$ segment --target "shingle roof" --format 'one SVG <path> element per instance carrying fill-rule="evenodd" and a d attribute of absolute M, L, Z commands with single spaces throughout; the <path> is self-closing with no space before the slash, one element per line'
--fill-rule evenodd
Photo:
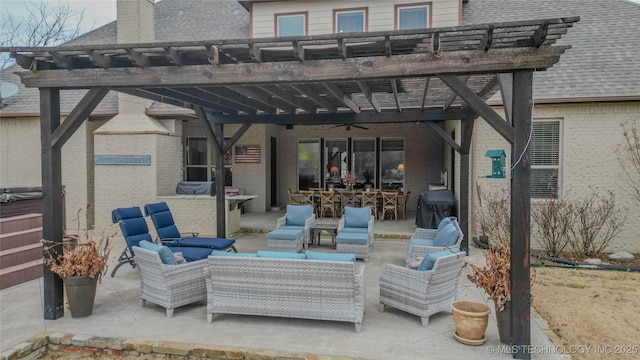
<path fill-rule="evenodd" d="M 640 5 L 624 0 L 471 0 L 463 7 L 463 21 L 465 25 L 486 23 L 494 21 L 512 21 L 537 18 L 580 16 L 580 21 L 557 43 L 562 44 L 569 44 L 573 47 L 565 52 L 558 63 L 548 70 L 534 74 L 534 98 L 538 101 L 553 99 L 553 102 L 563 102 L 578 99 L 582 101 L 599 100 L 603 98 L 640 100 L 640 37 L 637 32 L 640 27 Z"/>
<path fill-rule="evenodd" d="M 535 73 L 535 101 L 557 102 L 602 100 L 607 99 L 640 99 L 640 37 L 636 34 L 640 26 L 640 5 L 623 0 L 471 0 L 463 6 L 463 21 L 464 25 L 496 22 L 557 17 L 580 16 L 581 20 L 575 26 L 574 30 L 562 37 L 560 44 L 569 44 L 573 47 L 563 55 L 559 63 L 546 71 Z M 156 41 L 207 40 L 249 38 L 249 13 L 234 0 L 163 0 L 155 4 L 156 28 Z M 17 95 L 3 102 L 8 105 L 0 111 L 2 115 L 35 113 L 39 112 L 38 89 L 25 89 L 16 75 L 11 74 L 15 69 L 2 70 L 2 80 L 16 83 L 20 89 Z M 112 22 L 69 42 L 74 45 L 111 44 L 116 42 L 116 22 Z M 64 91 L 62 95 L 61 108 L 63 112 L 69 112 L 85 91 Z M 116 94 L 109 93 L 96 110 L 117 112 Z M 165 109 L 173 106 L 163 104 L 154 104 L 154 110 Z"/>

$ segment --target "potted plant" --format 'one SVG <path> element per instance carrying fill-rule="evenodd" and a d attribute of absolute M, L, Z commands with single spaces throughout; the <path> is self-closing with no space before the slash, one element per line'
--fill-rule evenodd
<path fill-rule="evenodd" d="M 494 302 L 496 311 L 496 316 L 501 343 L 510 344 L 511 333 L 510 310 L 511 293 L 510 284 L 510 248 L 506 245 L 498 243 L 499 244 L 490 247 L 486 253 L 486 264 L 482 267 L 467 262 L 465 266 L 470 266 L 472 274 L 468 275 L 468 279 L 478 287 L 484 289 L 485 291 Z"/>
<path fill-rule="evenodd" d="M 78 235 L 65 235 L 66 240 L 62 244 L 43 239 L 44 255 L 44 263 L 53 272 L 63 279 L 72 318 L 79 318 L 91 315 L 93 308 L 97 283 L 107 271 L 107 263 L 110 251 L 110 236 L 102 236 L 99 241 L 95 241 L 87 231 L 82 241 Z"/>

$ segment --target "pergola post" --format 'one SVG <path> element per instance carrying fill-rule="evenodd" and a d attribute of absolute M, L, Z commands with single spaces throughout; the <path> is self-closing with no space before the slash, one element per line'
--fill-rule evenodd
<path fill-rule="evenodd" d="M 478 115 L 470 108 L 465 106 L 465 119 L 463 120 L 461 137 L 460 166 L 460 196 L 459 223 L 462 231 L 465 235 L 460 246 L 461 250 L 469 254 L 469 239 L 470 235 L 469 210 L 469 203 L 471 179 L 470 156 L 471 141 L 472 137 L 475 119 Z"/>
<path fill-rule="evenodd" d="M 226 238 L 226 210 L 225 177 L 224 173 L 225 169 L 225 151 L 223 146 L 218 146 L 214 152 L 215 176 L 216 195 L 217 233 L 217 237 L 222 238 Z M 224 125 L 221 123 L 217 123 L 213 125 L 213 131 L 217 140 L 216 144 L 224 144 Z"/>
<path fill-rule="evenodd" d="M 60 125 L 60 93 L 58 88 L 40 88 L 41 139 L 41 172 L 43 196 L 43 239 L 56 244 L 49 252 L 50 255 L 61 254 L 63 250 L 62 244 L 63 238 L 63 208 L 62 199 L 63 195 L 61 165 L 61 146 L 52 146 L 52 140 L 54 132 Z M 61 278 L 50 270 L 48 266 L 43 265 L 43 282 L 44 286 L 43 303 L 44 318 L 48 320 L 54 320 L 64 316 L 63 282 Z M 50 247 L 51 243 L 46 243 L 45 246 Z"/>
<path fill-rule="evenodd" d="M 514 71 L 513 84 L 512 116 L 515 136 L 512 146 L 512 164 L 513 174 L 511 180 L 511 264 L 511 321 L 512 337 L 511 341 L 514 348 L 514 358 L 521 359 L 530 359 L 529 347 L 530 343 L 530 309 L 531 303 L 530 288 L 530 154 L 528 146 L 532 123 L 532 91 L 533 75 L 532 71 Z"/>

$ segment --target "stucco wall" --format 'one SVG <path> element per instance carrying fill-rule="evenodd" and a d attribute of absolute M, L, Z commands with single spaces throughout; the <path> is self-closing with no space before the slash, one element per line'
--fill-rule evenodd
<path fill-rule="evenodd" d="M 71 230 L 79 228 L 84 229 L 92 226 L 93 213 L 92 202 L 92 170 L 93 152 L 92 130 L 101 124 L 100 122 L 84 122 L 64 145 L 62 149 L 62 183 L 65 188 L 66 222 L 66 227 Z M 19 186 L 41 186 L 41 156 L 40 133 L 40 119 L 35 117 L 29 118 L 1 118 L 0 123 L 0 186 L 4 187 Z M 82 210 L 79 217 L 80 223 L 76 222 L 78 210 Z"/>
<path fill-rule="evenodd" d="M 557 119 L 561 124 L 561 168 L 560 172 L 561 194 L 576 197 L 595 191 L 601 194 L 611 191 L 615 194 L 616 204 L 625 210 L 628 217 L 623 230 L 608 250 L 640 251 L 640 242 L 638 242 L 638 229 L 640 229 L 640 204 L 632 199 L 630 187 L 623 180 L 622 171 L 615 152 L 616 146 L 623 141 L 621 123 L 626 120 L 640 117 L 640 103 L 591 103 L 587 104 L 550 105 L 538 104 L 534 106 L 534 120 Z M 508 153 L 507 164 L 511 163 L 510 145 L 500 138 L 495 131 L 482 120 L 477 120 L 474 134 L 473 179 L 489 174 L 491 170 L 491 161 L 484 155 L 487 149 L 503 149 Z M 483 189 L 508 188 L 509 179 L 480 179 Z M 474 217 L 473 222 L 474 234 L 479 234 L 479 228 L 477 211 L 478 205 L 474 187 L 473 206 Z M 532 239 L 532 246 L 537 247 L 536 239 Z M 500 113 L 502 108 L 496 108 Z M 535 206 L 534 199 L 531 206 Z"/>
<path fill-rule="evenodd" d="M 396 4 L 406 4 L 427 3 L 427 1 L 411 1 L 393 0 L 389 1 L 373 0 L 353 0 L 349 1 L 331 0 L 315 1 L 291 1 L 260 3 L 254 3 L 252 15 L 252 37 L 275 37 L 275 14 L 308 11 L 308 35 L 328 34 L 334 33 L 333 24 L 333 9 L 359 8 L 368 7 L 368 32 L 394 30 L 394 13 Z M 459 26 L 459 0 L 431 0 L 432 8 L 432 27 Z"/>

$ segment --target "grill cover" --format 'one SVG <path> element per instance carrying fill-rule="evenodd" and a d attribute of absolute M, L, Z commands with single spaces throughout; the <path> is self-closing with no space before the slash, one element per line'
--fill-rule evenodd
<path fill-rule="evenodd" d="M 215 196 L 216 192 L 215 186 L 215 182 L 208 182 L 188 181 L 178 182 L 176 190 L 176 194 L 197 195 L 206 195 Z"/>
<path fill-rule="evenodd" d="M 443 218 L 451 216 L 455 204 L 453 192 L 449 190 L 433 190 L 420 193 L 418 200 L 416 218 L 416 225 L 420 228 L 428 228 L 435 229 Z"/>

